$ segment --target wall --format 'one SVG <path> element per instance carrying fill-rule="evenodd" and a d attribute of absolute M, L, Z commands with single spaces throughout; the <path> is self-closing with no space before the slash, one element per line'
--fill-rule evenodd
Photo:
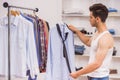
<path fill-rule="evenodd" d="M 61 7 L 61 0 L 0 0 L 0 17 L 2 17 L 2 16 L 7 14 L 7 9 L 3 8 L 3 4 L 4 2 L 8 2 L 10 5 L 21 6 L 29 8 L 34 8 L 32 9 L 37 8 L 39 9 L 39 12 L 37 14 L 39 17 L 49 22 L 51 26 L 52 27 L 56 22 L 61 21 L 61 10 L 62 12 Z M 28 12 L 32 14 L 33 13 L 26 10 L 24 10 L 16 9 L 22 12 Z"/>
<path fill-rule="evenodd" d="M 61 6 L 61 0 L 0 0 L 0 17 L 7 15 L 7 8 L 4 8 L 3 5 L 4 2 L 7 2 L 11 5 L 25 7 L 30 8 L 34 8 L 32 9 L 37 8 L 39 9 L 39 12 L 37 14 L 40 18 L 45 20 L 49 22 L 51 28 L 52 26 L 53 28 L 54 24 L 55 24 L 60 21 L 61 21 L 61 11 L 62 13 Z M 43 74 L 39 74 L 38 76 L 38 80 L 45 80 L 45 75 Z M 32 14 L 32 12 L 27 10 L 16 9 L 19 11 L 28 13 Z"/>

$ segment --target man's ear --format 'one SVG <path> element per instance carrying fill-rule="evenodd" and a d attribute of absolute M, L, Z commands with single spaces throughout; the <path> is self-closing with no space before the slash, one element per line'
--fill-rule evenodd
<path fill-rule="evenodd" d="M 96 21 L 99 22 L 100 20 L 100 18 L 98 17 L 96 17 Z"/>

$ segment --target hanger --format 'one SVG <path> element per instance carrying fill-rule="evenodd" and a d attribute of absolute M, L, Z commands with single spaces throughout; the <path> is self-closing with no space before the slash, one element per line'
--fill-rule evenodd
<path fill-rule="evenodd" d="M 10 10 L 10 14 L 14 16 L 16 16 L 17 15 L 15 11 L 14 10 Z"/>
<path fill-rule="evenodd" d="M 19 17 L 20 13 L 19 11 L 15 11 L 16 15 L 18 15 Z"/>
<path fill-rule="evenodd" d="M 15 10 L 14 12 L 14 10 L 10 10 L 10 15 L 17 16 L 21 15 L 20 14 L 20 12 Z"/>

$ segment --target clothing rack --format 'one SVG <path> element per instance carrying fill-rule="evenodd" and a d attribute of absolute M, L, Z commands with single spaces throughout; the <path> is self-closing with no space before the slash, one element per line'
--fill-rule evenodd
<path fill-rule="evenodd" d="M 33 13 L 38 12 L 40 10 L 37 8 L 34 9 L 22 7 L 9 5 L 7 2 L 4 2 L 3 5 L 3 7 L 8 8 L 8 80 L 11 80 L 11 70 L 9 69 L 11 69 L 10 65 L 11 67 L 10 62 L 10 9 L 12 8 L 16 8 L 28 10 L 33 11 Z"/>

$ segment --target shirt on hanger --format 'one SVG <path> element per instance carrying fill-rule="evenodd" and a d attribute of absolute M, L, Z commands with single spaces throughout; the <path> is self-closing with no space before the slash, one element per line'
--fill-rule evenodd
<path fill-rule="evenodd" d="M 63 44 L 61 38 L 58 33 L 57 28 L 58 27 L 53 27 L 55 28 L 50 29 L 49 34 L 48 50 L 47 64 L 46 79 L 47 80 L 72 80 L 72 77 L 71 79 L 70 75 L 67 65 L 65 58 L 63 55 Z M 62 32 L 62 37 L 64 37 L 64 34 L 67 33 L 68 33 L 68 36 L 66 40 L 65 39 L 65 43 L 67 51 L 68 56 L 71 69 L 71 71 L 75 71 L 75 66 L 74 62 L 75 64 L 74 55 L 74 48 L 73 39 L 73 35 L 72 31 L 69 30 L 65 24 L 60 24 L 61 34 Z"/>
<path fill-rule="evenodd" d="M 26 72 L 28 68 L 29 70 L 30 68 L 32 77 L 34 77 L 34 75 L 39 73 L 36 53 L 35 43 L 33 29 L 33 24 L 26 20 L 21 16 L 15 16 L 17 17 L 11 16 L 10 31 L 10 50 L 11 66 L 11 76 L 26 77 Z M 8 32 L 7 34 L 8 30 L 8 20 L 7 16 L 0 19 L 0 64 L 3 64 L 1 65 L 0 66 L 0 75 L 8 75 Z"/>

